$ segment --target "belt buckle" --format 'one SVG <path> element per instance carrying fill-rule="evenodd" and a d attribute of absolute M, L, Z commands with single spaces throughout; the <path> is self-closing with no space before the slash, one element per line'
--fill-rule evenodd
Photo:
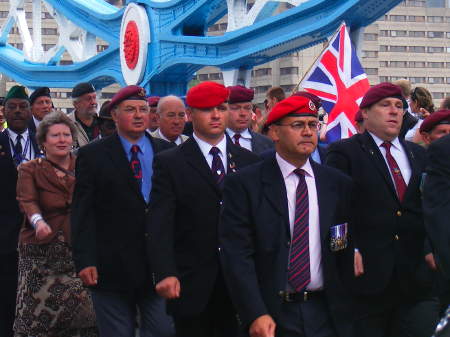
<path fill-rule="evenodd" d="M 290 303 L 295 301 L 294 300 L 291 295 L 293 294 L 287 291 L 285 292 L 284 293 L 284 299 L 286 303 Z"/>
<path fill-rule="evenodd" d="M 308 299 L 309 296 L 308 291 L 304 291 L 303 294 L 303 300 L 304 302 L 308 301 L 309 297 Z"/>

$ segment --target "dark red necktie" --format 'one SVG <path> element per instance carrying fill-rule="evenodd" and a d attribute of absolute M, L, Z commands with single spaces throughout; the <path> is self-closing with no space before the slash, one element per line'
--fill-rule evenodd
<path fill-rule="evenodd" d="M 140 188 L 142 184 L 142 176 L 143 178 L 141 163 L 138 157 L 138 154 L 141 148 L 137 145 L 132 145 L 131 150 L 131 157 L 130 164 L 133 174 L 133 175 L 137 182 L 139 186 Z"/>
<path fill-rule="evenodd" d="M 398 197 L 400 201 L 402 201 L 407 187 L 399 167 L 397 163 L 392 155 L 390 151 L 390 149 L 392 145 L 390 142 L 384 142 L 384 143 L 380 145 L 386 149 L 386 157 L 390 171 L 392 175 L 395 185 Z"/>
<path fill-rule="evenodd" d="M 241 135 L 239 133 L 235 133 L 233 137 L 234 139 L 234 144 L 238 146 L 242 146 L 241 145 L 239 141 L 240 137 L 241 139 Z"/>
<path fill-rule="evenodd" d="M 221 159 L 219 155 L 220 151 L 217 147 L 212 147 L 210 151 L 210 153 L 213 157 L 212 163 L 211 167 L 212 173 L 218 185 L 220 185 L 222 182 L 225 175 L 225 171 L 222 160 Z"/>
<path fill-rule="evenodd" d="M 296 191 L 296 202 L 293 232 L 290 250 L 289 261 L 288 280 L 290 285 L 298 292 L 300 292 L 304 290 L 310 282 L 311 277 L 310 272 L 309 238 L 309 210 L 308 191 L 305 179 L 305 171 L 301 169 L 297 169 L 293 171 L 299 178 L 299 182 Z"/>

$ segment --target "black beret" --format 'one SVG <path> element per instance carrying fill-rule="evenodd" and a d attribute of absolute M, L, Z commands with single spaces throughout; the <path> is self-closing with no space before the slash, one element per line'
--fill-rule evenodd
<path fill-rule="evenodd" d="M 37 98 L 42 96 L 51 97 L 50 93 L 50 89 L 47 87 L 39 87 L 41 88 L 37 88 L 30 96 L 30 104 L 32 105 Z"/>
<path fill-rule="evenodd" d="M 72 91 L 72 98 L 76 98 L 88 93 L 92 93 L 95 92 L 95 88 L 92 85 L 92 84 L 85 82 L 81 83 L 80 83 L 75 86 Z"/>

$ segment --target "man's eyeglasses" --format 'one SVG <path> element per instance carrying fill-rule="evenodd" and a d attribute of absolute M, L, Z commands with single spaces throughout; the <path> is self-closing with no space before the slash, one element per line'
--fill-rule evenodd
<path fill-rule="evenodd" d="M 309 123 L 298 121 L 288 124 L 275 123 L 277 124 L 275 125 L 284 126 L 289 126 L 292 130 L 297 131 L 303 131 L 307 128 L 313 131 L 319 131 L 321 128 L 321 123 L 315 121 L 307 122 Z"/>

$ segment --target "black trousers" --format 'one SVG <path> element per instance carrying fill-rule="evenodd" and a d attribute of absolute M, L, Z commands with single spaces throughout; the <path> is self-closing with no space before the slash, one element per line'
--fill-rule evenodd
<path fill-rule="evenodd" d="M 438 321 L 440 303 L 437 297 L 434 297 L 430 294 L 416 294 L 413 297 L 404 295 L 394 279 L 383 293 L 370 296 L 360 296 L 355 298 L 357 313 L 355 324 L 355 335 L 359 337 L 431 337 Z"/>
<path fill-rule="evenodd" d="M 11 253 L 0 254 L 0 337 L 13 337 L 13 327 L 15 315 L 16 298 L 18 278 L 18 253 L 15 251 Z"/>
<path fill-rule="evenodd" d="M 238 325 L 235 311 L 232 304 L 222 277 L 218 277 L 211 297 L 204 311 L 198 315 L 192 316 L 174 316 L 174 320 L 176 333 L 176 337 L 236 337 L 238 334 Z"/>

